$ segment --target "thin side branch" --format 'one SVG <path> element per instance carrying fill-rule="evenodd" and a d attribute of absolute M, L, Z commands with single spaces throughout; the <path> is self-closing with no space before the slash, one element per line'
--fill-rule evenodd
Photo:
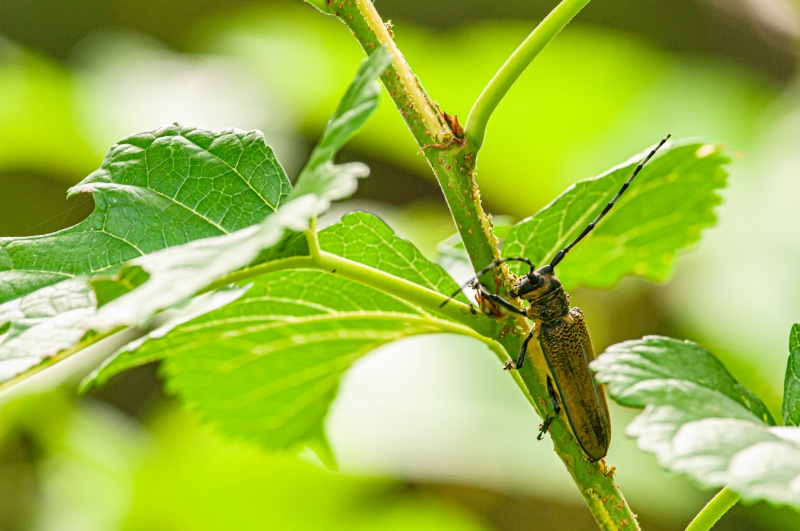
<path fill-rule="evenodd" d="M 533 31 L 512 54 L 485 88 L 476 101 L 467 119 L 465 130 L 465 136 L 474 147 L 476 153 L 483 143 L 488 122 L 492 114 L 502 99 L 528 66 L 553 38 L 588 4 L 590 0 L 563 0 Z"/>

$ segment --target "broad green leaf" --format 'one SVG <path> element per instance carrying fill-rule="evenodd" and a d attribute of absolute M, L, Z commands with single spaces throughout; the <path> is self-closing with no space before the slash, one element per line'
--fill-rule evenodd
<path fill-rule="evenodd" d="M 130 261 L 130 265 L 144 269 L 151 276 L 147 282 L 134 291 L 104 306 L 98 314 L 97 321 L 102 330 L 121 325 L 144 325 L 159 310 L 182 301 L 219 278 L 264 257 L 266 250 L 281 243 L 294 242 L 291 233 L 307 230 L 311 220 L 328 210 L 331 201 L 344 198 L 355 191 L 357 178 L 365 175 L 366 166 L 359 163 L 336 165 L 332 162 L 337 150 L 361 127 L 377 105 L 379 86 L 374 78 L 385 68 L 389 59 L 385 51 L 370 56 L 361 66 L 318 145 L 312 152 L 311 158 L 299 177 L 297 187 L 287 201 L 261 224 L 225 236 L 195 241 L 184 246 L 167 249 Z M 267 251 L 266 256 L 274 257 L 274 253 Z"/>
<path fill-rule="evenodd" d="M 203 418 L 231 436 L 253 439 L 270 448 L 289 447 L 302 440 L 320 437 L 322 422 L 337 389 L 340 376 L 354 361 L 383 344 L 405 337 L 446 331 L 458 332 L 460 326 L 433 317 L 386 294 L 327 273 L 307 270 L 291 270 L 267 274 L 259 278 L 245 296 L 223 308 L 179 327 L 159 341 L 147 341 L 136 351 L 123 353 L 101 371 L 97 380 L 99 384 L 115 373 L 144 362 L 165 358 L 163 374 L 167 377 L 168 387 Z"/>
<path fill-rule="evenodd" d="M 648 336 L 641 340 L 625 342 L 611 347 L 592 364 L 598 380 L 606 385 L 606 393 L 623 405 L 646 408 L 627 428 L 628 435 L 637 438 L 640 449 L 655 454 L 662 466 L 670 471 L 687 475 L 705 488 L 727 486 L 748 501 L 765 500 L 774 504 L 800 507 L 800 429 L 770 426 L 772 419 L 761 401 L 738 383 L 712 354 L 695 344 L 656 336 Z"/>
<path fill-rule="evenodd" d="M 326 139 L 326 166 L 316 172 L 319 177 L 302 195 L 288 198 L 289 183 L 259 133 L 228 132 L 217 134 L 174 127 L 131 137 L 111 150 L 101 169 L 71 191 L 96 191 L 95 197 L 104 201 L 86 221 L 68 230 L 39 238 L 0 240 L 0 266 L 5 258 L 11 266 L 42 257 L 43 265 L 58 269 L 57 255 L 82 249 L 81 245 L 97 244 L 96 254 L 88 253 L 90 267 L 79 260 L 55 275 L 38 276 L 37 270 L 0 272 L 0 284 L 13 299 L 31 291 L 37 301 L 36 289 L 64 278 L 104 269 L 124 261 L 124 265 L 109 272 L 112 278 L 93 278 L 92 285 L 97 290 L 81 309 L 80 321 L 69 321 L 70 334 L 59 334 L 30 353 L 16 338 L 18 327 L 28 327 L 25 315 L 11 309 L 5 322 L 0 321 L 0 351 L 0 361 L 26 357 L 28 362 L 12 366 L 27 368 L 76 344 L 90 332 L 105 332 L 120 326 L 145 326 L 161 311 L 185 303 L 196 293 L 217 280 L 264 257 L 277 258 L 280 252 L 267 252 L 272 246 L 293 241 L 291 234 L 308 229 L 311 219 L 326 211 L 332 200 L 341 198 L 354 187 L 338 180 L 354 183 L 360 171 L 351 165 L 334 166 L 331 161 L 336 149 L 362 124 L 376 103 L 373 85 L 363 79 L 363 67 L 353 84 L 359 89 L 348 92 L 332 129 L 337 140 Z M 40 334 L 51 328 L 61 329 L 58 308 L 38 320 Z M 139 257 L 131 260 L 121 250 L 134 248 Z M 202 232 L 209 227 L 217 227 L 213 238 Z M 140 204 L 151 207 L 149 214 L 143 215 Z M 382 58 L 378 54 L 368 65 L 378 64 Z M 180 233 L 176 241 L 171 240 L 171 233 Z M 156 251 L 144 246 L 155 242 Z M 348 104 L 356 106 L 350 114 Z M 240 225 L 248 227 L 231 232 Z"/>
<path fill-rule="evenodd" d="M 722 201 L 716 191 L 724 187 L 727 175 L 721 166 L 730 160 L 721 153 L 721 147 L 712 144 L 691 143 L 675 145 L 667 144 L 644 168 L 615 206 L 589 235 L 572 250 L 558 267 L 558 275 L 568 289 L 577 285 L 604 288 L 612 287 L 625 275 L 633 274 L 655 281 L 663 281 L 671 272 L 677 251 L 693 245 L 699 240 L 701 231 L 715 223 L 713 208 Z M 548 206 L 511 229 L 503 247 L 503 256 L 525 256 L 538 265 L 544 265 L 583 231 L 616 194 L 646 153 L 642 153 L 598 177 L 581 181 L 570 187 Z M 514 271 L 522 272 L 525 267 L 514 263 Z"/>
<path fill-rule="evenodd" d="M 798 426 L 800 423 L 800 324 L 794 324 L 791 330 L 789 344 L 790 355 L 788 361 L 784 385 L 784 391 L 782 407 L 782 415 L 785 423 L 788 425 Z"/>
<path fill-rule="evenodd" d="M 228 434 L 254 439 L 269 447 L 286 447 L 305 439 L 321 439 L 323 420 L 342 374 L 355 360 L 383 344 L 407 336 L 445 331 L 463 333 L 461 326 L 438 319 L 388 295 L 322 271 L 291 270 L 258 277 L 249 292 L 233 304 L 180 326 L 163 338 L 152 338 L 127 346 L 88 379 L 86 386 L 105 383 L 109 378 L 132 367 L 162 359 L 170 360 L 164 365 L 170 388 L 194 406 L 206 420 L 219 425 Z M 362 212 L 347 214 L 340 222 L 320 232 L 320 248 L 449 295 L 457 286 L 440 267 L 426 260 L 416 248 L 392 232 L 378 217 Z"/>
<path fill-rule="evenodd" d="M 177 352 L 166 359 L 164 368 L 169 390 L 178 393 L 184 403 L 228 434 L 257 440 L 268 447 L 286 447 L 319 434 L 321 423 L 336 392 L 341 374 L 356 360 L 379 346 L 404 337 L 441 331 L 446 325 L 385 294 L 340 278 L 315 271 L 290 271 L 268 275 L 252 289 L 248 297 L 210 316 L 208 321 L 182 331 L 195 337 L 168 337 L 167 341 Z M 183 346 L 172 344 L 170 340 L 183 340 Z"/>
<path fill-rule="evenodd" d="M 87 219 L 75 226 L 52 234 L 22 238 L 0 238 L 0 302 L 5 302 L 65 279 L 95 272 L 157 250 L 202 238 L 230 233 L 262 221 L 285 201 L 292 187 L 260 132 L 231 130 L 216 133 L 175 125 L 128 137 L 111 149 L 99 169 L 69 191 L 70 196 L 80 193 L 92 193 L 96 208 Z"/>
<path fill-rule="evenodd" d="M 375 110 L 381 93 L 381 86 L 376 80 L 385 70 L 392 60 L 387 48 L 383 47 L 375 51 L 361 66 L 329 122 L 321 139 L 311 154 L 308 161 L 298 177 L 293 197 L 298 197 L 308 193 L 314 193 L 321 189 L 326 189 L 332 200 L 340 199 L 352 195 L 357 185 L 357 178 L 368 175 L 369 169 L 361 163 L 353 163 L 334 165 L 333 160 L 335 155 L 356 131 L 360 129 Z"/>

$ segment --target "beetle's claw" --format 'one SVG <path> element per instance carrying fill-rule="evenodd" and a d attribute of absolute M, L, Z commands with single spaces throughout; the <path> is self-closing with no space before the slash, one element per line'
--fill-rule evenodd
<path fill-rule="evenodd" d="M 554 418 L 554 417 L 547 416 L 544 422 L 539 426 L 540 430 L 538 435 L 537 440 L 541 441 L 546 433 L 547 433 Z"/>

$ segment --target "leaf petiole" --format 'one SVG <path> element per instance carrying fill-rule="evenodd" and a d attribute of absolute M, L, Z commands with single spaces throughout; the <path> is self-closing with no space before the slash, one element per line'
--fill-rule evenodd
<path fill-rule="evenodd" d="M 563 0 L 533 31 L 520 45 L 507 60 L 485 88 L 476 101 L 471 110 L 466 123 L 465 136 L 470 143 L 474 152 L 478 152 L 484 140 L 487 125 L 491 115 L 513 85 L 522 74 L 528 66 L 553 38 L 588 4 L 590 0 Z"/>
<path fill-rule="evenodd" d="M 685 531 L 706 531 L 712 528 L 728 510 L 736 504 L 740 498 L 738 494 L 725 487 L 713 497 L 687 527 Z"/>

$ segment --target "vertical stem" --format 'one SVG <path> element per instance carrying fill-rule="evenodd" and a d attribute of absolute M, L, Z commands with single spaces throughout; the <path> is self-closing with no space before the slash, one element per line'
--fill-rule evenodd
<path fill-rule="evenodd" d="M 349 27 L 368 55 L 380 46 L 386 46 L 393 57 L 392 64 L 381 78 L 389 94 L 430 165 L 442 189 L 474 269 L 479 270 L 499 258 L 496 239 L 493 235 L 491 221 L 482 208 L 480 195 L 475 178 L 476 151 L 461 139 L 455 138 L 440 109 L 431 100 L 394 42 L 392 35 L 382 21 L 371 0 L 345 0 L 329 3 L 332 12 Z M 492 290 L 499 288 L 499 293 L 506 294 L 503 285 L 498 286 L 495 279 L 487 274 L 482 280 Z"/>

